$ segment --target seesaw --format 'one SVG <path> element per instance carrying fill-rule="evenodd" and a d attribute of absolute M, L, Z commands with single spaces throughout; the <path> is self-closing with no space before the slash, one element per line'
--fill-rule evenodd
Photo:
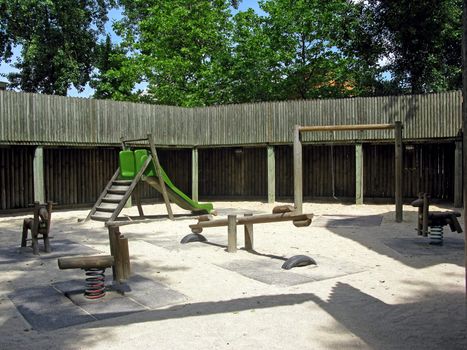
<path fill-rule="evenodd" d="M 246 251 L 253 251 L 253 225 L 258 224 L 279 222 L 288 221 L 292 221 L 295 227 L 305 227 L 310 225 L 314 214 L 303 214 L 296 211 L 294 207 L 287 205 L 274 207 L 272 214 L 262 214 L 258 215 L 248 214 L 244 214 L 244 216 L 230 215 L 226 218 L 220 219 L 216 219 L 211 215 L 203 215 L 198 217 L 198 222 L 189 226 L 192 232 L 183 238 L 180 243 L 184 244 L 194 242 L 204 242 L 208 240 L 200 233 L 206 228 L 220 227 L 227 226 L 228 230 L 228 240 L 227 251 L 234 254 L 237 250 L 237 225 L 244 225 L 245 247 Z M 281 267 L 288 270 L 294 267 L 310 265 L 317 263 L 311 258 L 304 255 L 297 255 L 288 259 Z"/>

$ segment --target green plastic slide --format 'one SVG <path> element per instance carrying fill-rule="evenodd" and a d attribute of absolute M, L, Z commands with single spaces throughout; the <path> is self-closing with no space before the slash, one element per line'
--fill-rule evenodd
<path fill-rule="evenodd" d="M 175 186 L 165 172 L 161 166 L 161 174 L 164 181 L 168 196 L 171 202 L 175 203 L 182 208 L 197 213 L 210 213 L 213 209 L 212 203 L 199 203 L 193 200 Z M 129 175 L 133 174 L 133 178 L 144 164 L 149 155 L 148 151 L 144 149 L 140 149 L 133 151 L 120 151 L 120 166 L 122 178 L 130 178 Z M 144 180 L 158 191 L 162 191 L 153 163 L 151 162 L 144 174 L 145 176 Z M 130 152 L 133 156 L 126 153 Z"/>

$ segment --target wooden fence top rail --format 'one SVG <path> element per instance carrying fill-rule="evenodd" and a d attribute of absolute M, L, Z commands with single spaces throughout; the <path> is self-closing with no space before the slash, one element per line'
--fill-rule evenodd
<path fill-rule="evenodd" d="M 361 124 L 359 125 L 337 125 L 315 126 L 298 126 L 299 131 L 302 132 L 326 131 L 339 131 L 358 130 L 356 131 L 363 130 L 381 130 L 394 129 L 396 124 Z"/>

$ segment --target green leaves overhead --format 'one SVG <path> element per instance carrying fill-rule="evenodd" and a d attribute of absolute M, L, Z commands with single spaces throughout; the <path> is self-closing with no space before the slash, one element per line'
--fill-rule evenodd
<path fill-rule="evenodd" d="M 382 1 L 370 0 L 367 8 L 373 13 L 376 19 L 375 27 L 378 31 L 380 40 L 385 42 L 384 54 L 388 60 L 387 68 L 392 74 L 395 81 L 403 92 L 420 93 L 461 88 L 461 58 L 462 0 L 421 0 L 417 1 L 401 0 L 386 0 Z"/>
<path fill-rule="evenodd" d="M 20 58 L 13 64 L 19 71 L 7 75 L 13 86 L 25 91 L 65 95 L 72 85 L 81 91 L 88 81 L 95 90 L 95 97 L 184 106 L 194 106 L 278 100 L 431 92 L 459 88 L 461 83 L 461 18 L 462 0 L 326 0 L 259 0 L 262 16 L 251 10 L 237 11 L 240 1 L 222 0 L 115 0 L 71 0 L 0 0 L 0 60 L 10 60 L 15 45 L 22 48 Z M 102 41 L 107 10 L 118 4 L 123 14 L 112 26 L 119 36 L 118 43 L 112 43 L 109 37 Z"/>
<path fill-rule="evenodd" d="M 260 5 L 267 16 L 259 16 L 252 11 L 240 12 L 233 16 L 230 7 L 231 1 L 202 1 L 176 0 L 168 2 L 158 1 L 125 1 L 119 1 L 124 9 L 123 19 L 114 27 L 123 40 L 121 48 L 128 51 L 121 68 L 110 71 L 105 75 L 126 75 L 129 67 L 138 74 L 137 82 L 145 82 L 148 88 L 143 97 L 155 103 L 188 106 L 197 106 L 217 104 L 330 96 L 347 96 L 353 87 L 351 60 L 338 48 L 339 40 L 348 29 L 346 16 L 355 5 L 347 0 L 313 1 L 299 0 L 295 1 L 279 0 L 261 1 Z M 120 98 L 116 91 L 112 98 Z"/>
<path fill-rule="evenodd" d="M 2 14 L 0 22 L 0 59 L 8 61 L 12 58 L 12 47 L 17 45 L 21 47 L 21 56 L 13 65 L 20 71 L 8 74 L 11 86 L 19 88 L 24 91 L 63 95 L 67 95 L 67 90 L 73 85 L 77 90 L 82 90 L 85 84 L 89 81 L 91 72 L 94 66 L 94 55 L 98 34 L 102 32 L 107 19 L 106 15 L 108 7 L 112 5 L 112 0 L 0 0 L 0 10 Z"/>
<path fill-rule="evenodd" d="M 146 98 L 155 103 L 194 106 L 212 104 L 228 99 L 227 73 L 230 57 L 230 37 L 231 27 L 229 1 L 207 1 L 174 0 L 169 2 L 155 1 L 120 1 L 124 8 L 124 17 L 116 26 L 116 30 L 123 38 L 122 47 L 128 50 L 127 58 L 123 66 L 134 66 L 139 75 L 139 80 L 148 83 Z"/>

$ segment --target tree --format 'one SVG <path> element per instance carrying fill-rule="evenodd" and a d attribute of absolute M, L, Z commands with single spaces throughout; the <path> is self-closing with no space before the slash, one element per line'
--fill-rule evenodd
<path fill-rule="evenodd" d="M 107 20 L 107 11 L 113 4 L 114 0 L 0 0 L 0 9 L 2 16 L 0 23 L 0 59 L 9 62 L 12 56 L 12 47 L 21 46 L 21 57 L 12 65 L 20 71 L 7 74 L 11 86 L 16 87 L 28 92 L 39 92 L 49 94 L 66 95 L 68 90 L 73 85 L 77 90 L 81 91 L 89 80 L 94 64 L 98 35 L 104 32 L 104 24 Z"/>
<path fill-rule="evenodd" d="M 121 48 L 127 52 L 125 61 L 121 63 L 126 70 L 130 70 L 137 76 L 136 80 L 147 83 L 147 92 L 143 98 L 159 104 L 187 106 L 199 106 L 231 102 L 228 80 L 228 70 L 231 64 L 230 41 L 231 25 L 230 0 L 201 0 L 197 1 L 185 0 L 162 1 L 120 0 L 124 10 L 124 18 L 114 27 L 123 40 Z M 115 75 L 126 74 L 124 69 L 111 71 Z"/>
<path fill-rule="evenodd" d="M 249 91 L 268 92 L 270 98 L 283 100 L 287 99 L 347 96 L 354 93 L 353 66 L 355 59 L 340 48 L 344 34 L 349 32 L 349 20 L 355 5 L 351 1 L 341 0 L 332 0 L 324 2 L 316 0 L 295 0 L 292 5 L 289 0 L 260 0 L 260 6 L 268 14 L 259 21 L 252 14 L 237 16 L 237 31 L 236 40 L 240 39 L 235 50 L 240 62 L 246 63 L 242 69 L 249 73 L 244 77 L 250 79 L 249 83 L 244 79 Z M 258 76 L 263 85 L 255 88 L 254 75 Z M 249 19 L 250 28 L 244 24 Z M 259 49 L 255 50 L 254 45 L 258 45 Z M 267 76 L 270 80 L 264 79 L 260 79 Z M 252 63 L 250 69 L 247 63 Z"/>
<path fill-rule="evenodd" d="M 411 93 L 420 93 L 442 91 L 450 89 L 457 89 L 461 87 L 461 56 L 462 0 L 369 0 L 366 6 L 367 10 L 372 12 L 376 20 L 372 24 L 371 30 L 379 35 L 379 40 L 385 44 L 385 49 L 382 54 L 388 62 L 386 69 L 392 74 L 392 79 L 401 90 Z"/>
<path fill-rule="evenodd" d="M 282 99 L 280 84 L 282 80 L 282 75 L 280 63 L 280 58 L 274 50 L 274 46 L 268 33 L 265 27 L 264 18 L 259 16 L 251 9 L 244 12 L 239 12 L 234 18 L 234 28 L 232 38 L 235 44 L 232 50 L 233 54 L 231 68 L 229 71 L 232 90 L 233 102 L 238 103 L 266 101 L 278 100 Z"/>
<path fill-rule="evenodd" d="M 95 89 L 94 98 L 103 99 L 124 100 L 139 101 L 142 91 L 133 91 L 135 84 L 139 82 L 139 78 L 138 71 L 130 65 L 125 51 L 121 47 L 112 44 L 111 40 L 108 34 L 104 43 L 100 43 L 97 47 L 96 54 L 95 67 L 98 71 L 93 74 L 90 82 L 90 86 Z"/>

